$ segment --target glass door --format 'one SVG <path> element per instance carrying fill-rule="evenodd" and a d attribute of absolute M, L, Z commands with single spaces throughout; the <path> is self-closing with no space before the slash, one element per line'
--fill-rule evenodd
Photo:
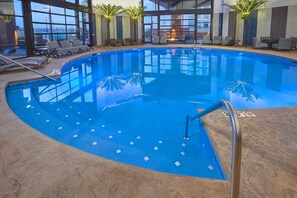
<path fill-rule="evenodd" d="M 144 27 L 144 42 L 149 43 L 152 41 L 152 25 L 150 24 L 145 24 Z"/>

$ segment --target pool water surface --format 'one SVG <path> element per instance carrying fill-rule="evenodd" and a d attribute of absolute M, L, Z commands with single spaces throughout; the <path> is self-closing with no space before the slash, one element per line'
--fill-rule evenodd
<path fill-rule="evenodd" d="M 114 51 L 97 54 L 78 59 L 69 63 L 63 68 L 61 76 L 56 82 L 45 80 L 12 84 L 6 88 L 7 100 L 11 108 L 17 116 L 29 125 L 48 136 L 61 142 L 87 152 L 109 159 L 128 164 L 163 172 L 192 176 L 217 179 L 227 179 L 226 175 L 206 132 L 201 122 L 198 120 L 190 124 L 190 140 L 184 140 L 185 124 L 186 115 L 195 115 L 198 108 L 205 108 L 221 99 L 227 99 L 237 108 L 251 109 L 256 108 L 272 108 L 297 105 L 297 64 L 290 60 L 268 55 L 235 51 L 208 49 L 176 48 L 146 48 L 140 49 Z"/>

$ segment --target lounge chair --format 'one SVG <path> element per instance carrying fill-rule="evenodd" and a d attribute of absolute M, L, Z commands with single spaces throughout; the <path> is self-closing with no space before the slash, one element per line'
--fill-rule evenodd
<path fill-rule="evenodd" d="M 89 47 L 87 45 L 83 45 L 81 41 L 78 39 L 73 39 L 73 41 L 72 42 L 74 47 L 78 47 L 79 49 L 79 51 L 89 51 Z"/>
<path fill-rule="evenodd" d="M 77 53 L 81 52 L 80 51 L 80 46 L 73 46 L 70 41 L 71 40 L 62 40 L 64 41 L 60 41 L 60 43 L 62 47 L 63 48 L 67 49 L 70 54 Z"/>
<path fill-rule="evenodd" d="M 47 46 L 49 57 L 52 56 L 57 57 L 55 56 L 59 57 L 59 55 L 68 55 L 69 53 L 68 54 L 68 49 L 62 48 L 61 49 L 56 41 L 52 41 L 54 42 L 47 42 L 46 46 Z"/>
<path fill-rule="evenodd" d="M 266 43 L 271 41 L 272 39 L 272 38 L 268 36 L 263 36 L 265 37 L 260 37 L 260 42 L 262 43 Z"/>
<path fill-rule="evenodd" d="M 297 37 L 291 37 L 291 43 L 292 41 L 291 45 L 291 49 L 297 49 L 297 45 L 296 47 L 297 43 Z"/>
<path fill-rule="evenodd" d="M 124 46 L 130 46 L 131 44 L 127 42 L 123 39 L 122 38 L 118 38 L 118 43 L 122 44 Z"/>
<path fill-rule="evenodd" d="M 153 36 L 152 39 L 152 44 L 159 44 L 160 43 L 160 39 L 159 36 Z"/>
<path fill-rule="evenodd" d="M 27 58 L 15 60 L 17 62 L 26 66 L 34 68 L 40 68 L 44 65 L 43 64 L 47 62 L 47 58 L 43 57 L 29 57 Z M 18 68 L 22 68 L 20 66 L 5 59 L 0 56 L 0 71 L 6 71 Z"/>
<path fill-rule="evenodd" d="M 229 46 L 233 45 L 233 40 L 231 36 L 226 36 L 224 41 L 221 42 L 222 45 Z"/>
<path fill-rule="evenodd" d="M 132 45 L 138 45 L 138 42 L 134 41 L 133 42 L 131 38 L 126 38 L 124 39 L 126 43 L 130 43 Z"/>
<path fill-rule="evenodd" d="M 208 45 L 212 43 L 209 36 L 203 36 L 203 44 L 208 44 Z"/>
<path fill-rule="evenodd" d="M 214 36 L 212 44 L 215 45 L 220 45 L 222 40 L 222 37 L 220 36 Z"/>
<path fill-rule="evenodd" d="M 279 42 L 272 45 L 272 47 L 273 49 L 278 50 L 291 50 L 292 43 L 291 38 L 281 38 L 277 41 Z"/>
<path fill-rule="evenodd" d="M 256 37 L 253 37 L 252 40 L 253 44 L 253 48 L 258 49 L 269 48 L 268 44 L 263 42 L 264 43 L 260 42 L 259 41 Z"/>
<path fill-rule="evenodd" d="M 167 37 L 165 36 L 161 36 L 160 39 L 159 43 L 162 44 L 167 44 Z"/>
<path fill-rule="evenodd" d="M 110 42 L 111 47 L 112 46 L 118 47 L 123 45 L 119 43 L 115 40 L 117 39 L 110 39 L 109 44 Z"/>

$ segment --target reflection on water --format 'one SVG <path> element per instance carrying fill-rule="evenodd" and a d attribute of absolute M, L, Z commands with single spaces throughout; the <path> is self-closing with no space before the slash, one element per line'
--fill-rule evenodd
<path fill-rule="evenodd" d="M 261 98 L 261 96 L 257 93 L 255 92 L 251 86 L 247 83 L 239 80 L 239 81 L 234 82 L 230 84 L 226 87 L 222 88 L 231 91 L 233 93 L 240 95 L 244 98 L 246 98 L 246 101 L 256 102 L 254 101 Z"/>
<path fill-rule="evenodd" d="M 250 53 L 230 52 L 222 50 L 200 50 L 176 48 L 170 49 L 143 49 L 128 51 L 120 51 L 116 53 L 103 53 L 97 56 L 91 56 L 69 64 L 65 67 L 58 83 L 37 83 L 21 91 L 23 97 L 31 98 L 32 94 L 41 102 L 57 102 L 66 100 L 78 103 L 92 103 L 96 108 L 109 106 L 136 96 L 145 95 L 147 100 L 173 99 L 196 102 L 204 101 L 203 107 L 207 106 L 217 100 L 224 98 L 231 101 L 235 107 L 244 108 L 278 107 L 290 104 L 296 104 L 297 99 L 297 77 L 296 64 L 289 60 L 268 56 L 254 54 Z"/>

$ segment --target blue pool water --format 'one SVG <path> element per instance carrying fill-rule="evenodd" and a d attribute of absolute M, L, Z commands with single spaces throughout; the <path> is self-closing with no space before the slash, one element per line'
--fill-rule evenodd
<path fill-rule="evenodd" d="M 124 163 L 168 173 L 219 179 L 226 179 L 225 173 L 204 129 L 199 120 L 190 124 L 190 140 L 183 140 L 186 114 L 195 115 L 198 108 L 204 108 L 223 98 L 228 100 L 237 108 L 271 108 L 297 105 L 297 64 L 291 60 L 271 56 L 245 52 L 210 49 L 170 48 L 153 49 L 148 48 L 107 52 L 82 58 L 69 63 L 63 68 L 61 77 L 55 82 L 47 80 L 20 83 L 9 85 L 6 90 L 8 103 L 17 116 L 29 125 L 50 137 L 66 144 L 93 154 Z"/>

